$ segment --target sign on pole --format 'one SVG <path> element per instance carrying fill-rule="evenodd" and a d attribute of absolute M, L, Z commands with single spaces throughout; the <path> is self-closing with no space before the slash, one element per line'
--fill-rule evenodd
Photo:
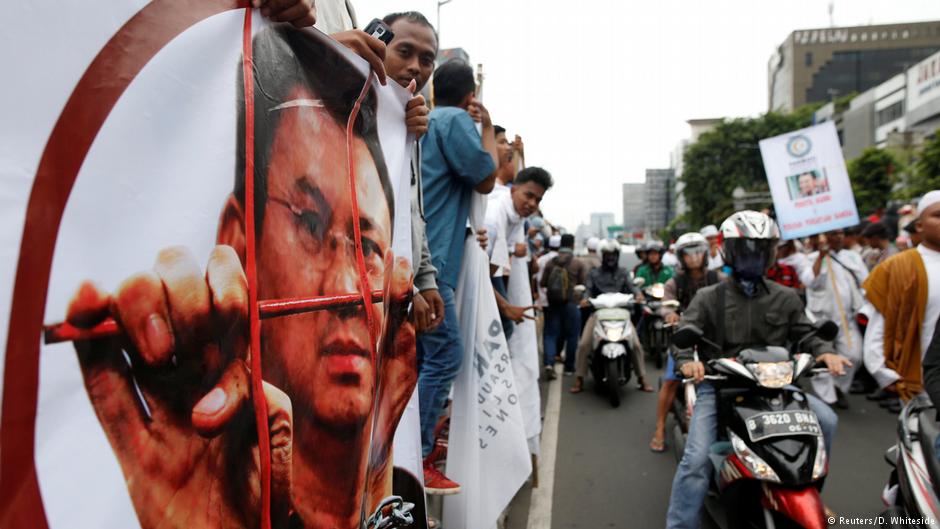
<path fill-rule="evenodd" d="M 809 236 L 836 229 L 858 225 L 859 218 L 855 201 L 834 123 L 827 122 L 763 140 L 759 144 L 778 222 L 785 240 Z"/>

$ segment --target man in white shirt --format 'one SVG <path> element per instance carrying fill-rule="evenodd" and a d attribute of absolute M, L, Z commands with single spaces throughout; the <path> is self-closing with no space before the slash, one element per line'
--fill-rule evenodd
<path fill-rule="evenodd" d="M 868 271 L 859 254 L 844 247 L 844 230 L 838 229 L 826 233 L 826 242 L 820 249 L 809 256 L 813 278 L 806 287 L 807 308 L 817 319 L 834 321 L 840 328 L 840 333 L 834 342 L 836 353 L 848 359 L 852 363 L 842 376 L 834 377 L 825 373 L 812 378 L 813 389 L 819 397 L 830 405 L 834 404 L 844 410 L 849 406 L 844 394 L 848 392 L 855 371 L 861 362 L 863 338 L 856 322 L 856 315 L 865 303 L 861 285 L 868 276 Z"/>
<path fill-rule="evenodd" d="M 507 284 L 510 273 L 511 256 L 525 257 L 527 253 L 527 246 L 525 242 L 524 220 L 538 211 L 538 207 L 545 193 L 553 184 L 551 176 L 546 170 L 538 167 L 530 167 L 520 171 L 509 190 L 492 198 L 487 205 L 485 225 L 489 238 L 486 250 L 490 258 L 490 267 L 499 311 L 504 320 L 504 326 L 509 326 L 509 321 L 520 323 L 525 316 L 525 311 L 531 308 L 512 306 L 507 299 Z M 511 333 L 511 328 L 505 330 L 508 337 Z"/>
<path fill-rule="evenodd" d="M 700 233 L 705 237 L 709 244 L 709 248 L 707 256 L 708 260 L 708 270 L 719 270 L 724 267 L 724 262 L 720 250 L 720 245 L 718 241 L 719 237 L 718 228 L 714 225 L 708 225 L 701 229 Z"/>
<path fill-rule="evenodd" d="M 899 253 L 875 268 L 865 285 L 866 295 L 871 304 L 867 308 L 870 318 L 865 337 L 864 354 L 865 365 L 881 388 L 908 400 L 923 390 L 921 361 L 929 345 L 940 311 L 940 189 L 926 194 L 918 204 L 917 228 L 923 239 L 916 249 Z"/>

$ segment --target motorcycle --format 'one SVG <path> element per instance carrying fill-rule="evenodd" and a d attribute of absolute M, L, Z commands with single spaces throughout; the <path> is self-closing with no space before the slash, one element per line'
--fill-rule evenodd
<path fill-rule="evenodd" d="M 706 364 L 706 379 L 714 384 L 717 393 L 718 441 L 710 447 L 710 456 L 715 472 L 705 504 L 707 513 L 719 527 L 764 527 L 768 528 L 799 527 L 814 529 L 828 527 L 825 510 L 819 494 L 828 471 L 828 458 L 820 425 L 803 392 L 793 384 L 803 376 L 825 370 L 814 368 L 815 360 L 810 354 L 792 352 L 785 347 L 759 346 L 743 349 L 736 357 L 710 360 Z M 721 349 L 705 338 L 701 330 L 693 326 L 685 326 L 674 333 L 673 342 L 679 349 L 688 349 L 702 343 Z M 809 336 L 818 336 L 826 340 L 834 339 L 839 329 L 833 322 L 825 322 L 793 346 L 797 352 Z M 684 400 L 689 410 L 694 409 L 695 395 L 690 379 L 685 379 L 686 395 Z M 682 414 L 691 418 L 691 410 Z"/>
<path fill-rule="evenodd" d="M 666 356 L 669 348 L 671 335 L 671 328 L 665 324 L 661 311 L 664 305 L 663 298 L 666 290 L 663 283 L 655 283 L 642 291 L 647 302 L 643 308 L 643 327 L 642 340 L 645 350 L 654 361 L 657 369 L 662 369 L 665 364 Z"/>
<path fill-rule="evenodd" d="M 881 516 L 881 528 L 907 527 L 923 528 L 935 527 L 940 517 L 940 501 L 935 484 L 940 482 L 940 467 L 934 442 L 940 432 L 940 427 L 936 420 L 936 409 L 927 397 L 918 396 L 905 405 L 898 417 L 898 442 L 886 452 L 885 459 L 893 468 L 881 498 L 887 507 Z"/>
<path fill-rule="evenodd" d="M 589 369 L 595 381 L 595 387 L 599 392 L 606 391 L 610 404 L 616 408 L 621 402 L 620 387 L 626 385 L 631 376 L 632 366 L 630 352 L 636 342 L 636 331 L 631 320 L 631 311 L 633 307 L 640 305 L 631 294 L 607 293 L 590 299 L 589 302 L 595 309 L 596 322 L 592 331 L 592 353 L 588 359 Z"/>

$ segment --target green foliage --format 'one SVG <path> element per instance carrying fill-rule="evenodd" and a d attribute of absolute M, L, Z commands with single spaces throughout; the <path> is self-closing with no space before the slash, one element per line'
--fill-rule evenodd
<path fill-rule="evenodd" d="M 873 147 L 868 147 L 858 157 L 850 161 L 847 165 L 853 191 L 859 212 L 863 215 L 874 211 L 878 208 L 886 206 L 898 173 L 902 168 L 901 164 L 891 152 Z"/>
<path fill-rule="evenodd" d="M 901 198 L 910 199 L 918 197 L 931 190 L 940 189 L 940 132 L 924 143 L 919 154 L 919 158 L 915 164 L 913 172 L 907 186 L 901 189 Z"/>
<path fill-rule="evenodd" d="M 681 177 L 685 185 L 683 192 L 689 210 L 685 220 L 693 227 L 719 223 L 733 212 L 732 192 L 738 185 L 749 191 L 766 191 L 768 187 L 758 145 L 759 140 L 802 128 L 812 124 L 812 114 L 820 105 L 807 105 L 787 114 L 771 112 L 754 119 L 742 118 L 724 121 L 714 129 L 702 135 L 697 142 L 687 149 L 684 156 L 684 171 Z"/>

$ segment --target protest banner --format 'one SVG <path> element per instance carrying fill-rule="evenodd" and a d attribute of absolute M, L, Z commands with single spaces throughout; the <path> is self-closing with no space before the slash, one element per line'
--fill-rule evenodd
<path fill-rule="evenodd" d="M 20 44 L 2 51 L 9 82 L 3 84 L 0 173 L 5 191 L 0 246 L 8 258 L 0 262 L 0 343 L 4 343 L 2 415 L 0 429 L 0 527 L 90 528 L 329 527 L 357 528 L 392 491 L 392 439 L 416 383 L 413 324 L 407 319 L 411 282 L 409 139 L 404 127 L 404 107 L 411 95 L 393 83 L 381 87 L 360 58 L 319 32 L 269 24 L 242 2 L 217 0 L 195 3 L 177 0 L 94 2 L 37 2 L 10 6 L 7 36 Z"/>
<path fill-rule="evenodd" d="M 860 223 L 854 197 L 834 122 L 824 123 L 774 137 L 761 140 L 759 145 L 774 205 L 777 220 L 785 240 L 814 235 L 835 229 L 853 226 Z"/>
<path fill-rule="evenodd" d="M 490 277 L 487 255 L 473 238 L 469 238 L 465 243 L 464 259 L 458 284 L 456 303 L 466 358 L 454 385 L 447 464 L 447 475 L 462 485 L 462 493 L 445 497 L 443 525 L 452 529 L 495 529 L 499 517 L 532 471 L 519 393 L 509 349 L 505 339 Z"/>

